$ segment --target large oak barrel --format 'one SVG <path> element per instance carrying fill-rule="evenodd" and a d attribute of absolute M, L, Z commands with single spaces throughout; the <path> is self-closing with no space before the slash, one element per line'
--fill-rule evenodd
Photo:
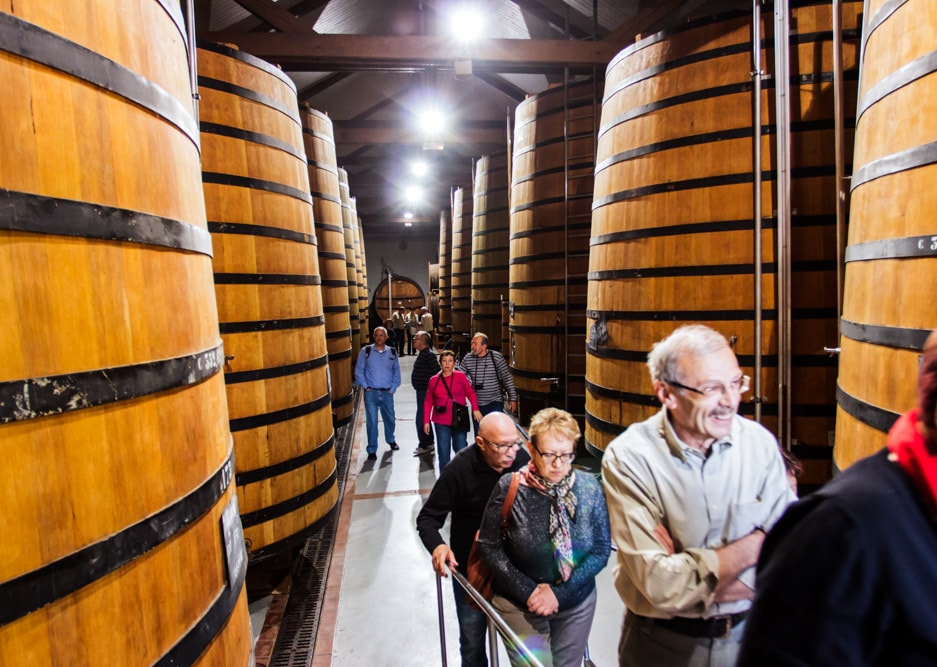
<path fill-rule="evenodd" d="M 517 106 L 514 139 L 510 241 L 511 248 L 509 326 L 512 338 L 512 372 L 519 396 L 522 422 L 538 411 L 549 406 L 567 409 L 584 423 L 585 413 L 585 316 L 596 141 L 601 87 L 591 80 L 566 86 L 554 88 L 528 98 Z"/>
<path fill-rule="evenodd" d="M 644 363 L 651 346 L 682 323 L 705 322 L 733 340 L 742 368 L 752 375 L 756 350 L 755 309 L 761 309 L 764 317 L 762 406 L 765 426 L 777 429 L 779 363 L 791 362 L 791 450 L 805 460 L 807 484 L 821 483 L 829 477 L 835 409 L 835 361 L 823 352 L 836 338 L 837 319 L 835 218 L 836 198 L 832 76 L 832 20 L 829 2 L 800 3 L 792 10 L 791 61 L 791 227 L 790 246 L 792 355 L 788 360 L 778 358 L 777 237 L 775 172 L 773 79 L 768 79 L 762 92 L 763 210 L 758 212 L 757 229 L 763 240 L 762 300 L 755 303 L 752 140 L 751 15 L 747 12 L 707 19 L 649 37 L 622 51 L 608 66 L 596 165 L 588 297 L 587 442 L 601 450 L 619 431 L 659 410 Z M 845 2 L 845 109 L 853 110 L 857 75 L 856 53 L 860 2 Z M 774 64 L 771 15 L 763 27 L 763 64 Z M 743 402 L 742 413 L 753 414 L 755 405 Z"/>
<path fill-rule="evenodd" d="M 0 323 L 0 430 L 3 539 L 0 543 L 0 665 L 249 665 L 251 637 L 244 581 L 247 560 L 239 518 L 222 371 L 223 356 L 212 282 L 211 239 L 206 224 L 200 177 L 198 128 L 193 112 L 184 23 L 179 3 L 127 0 L 116 13 L 110 2 L 6 2 L 0 13 L 0 79 L 4 87 L 0 129 L 3 157 L 0 161 Z"/>
<path fill-rule="evenodd" d="M 471 331 L 485 333 L 489 338 L 490 348 L 502 350 L 502 302 L 508 299 L 508 253 L 510 220 L 508 204 L 509 183 L 507 153 L 499 153 L 480 157 L 476 163 L 474 195 L 473 200 L 473 223 L 471 261 Z"/>
<path fill-rule="evenodd" d="M 231 429 L 235 440 L 238 494 L 250 557 L 253 562 L 280 553 L 304 540 L 338 500 L 324 316 L 306 156 L 294 84 L 282 72 L 262 60 L 221 45 L 201 44 L 198 55 L 205 202 L 215 249 L 213 266 L 221 331 L 229 361 L 225 374 Z"/>
<path fill-rule="evenodd" d="M 352 209 L 352 202 L 349 189 L 348 174 L 344 168 L 339 168 L 340 197 L 342 205 L 344 244 L 346 259 L 346 278 L 348 285 L 348 299 L 350 310 L 350 321 L 352 345 L 352 365 L 356 364 L 358 351 L 368 335 L 368 330 L 362 332 L 358 297 L 359 293 L 357 271 L 357 260 L 355 251 L 356 217 Z"/>
<path fill-rule="evenodd" d="M 473 222 L 472 217 L 473 200 L 471 190 L 464 188 L 457 188 L 453 195 L 451 273 L 450 271 L 452 331 L 451 341 L 459 351 L 467 350 L 471 335 L 471 262 Z"/>
<path fill-rule="evenodd" d="M 443 210 L 440 214 L 439 257 L 439 280 L 438 313 L 434 313 L 434 323 L 438 332 L 437 342 L 440 346 L 451 336 L 452 326 L 451 301 L 451 252 L 452 246 L 450 213 Z"/>
<path fill-rule="evenodd" d="M 915 380 L 924 339 L 937 324 L 937 310 L 931 297 L 937 290 L 937 188 L 937 64 L 937 4 L 923 0 L 896 3 L 873 0 L 866 3 L 852 193 L 846 264 L 834 464 L 841 469 L 884 446 L 887 431 L 898 415 L 916 405 Z"/>
<path fill-rule="evenodd" d="M 321 273 L 321 284 L 331 387 L 331 403 L 335 426 L 342 426 L 350 421 L 353 408 L 353 384 L 350 312 L 341 200 L 332 120 L 326 115 L 307 106 L 300 109 L 313 205 L 313 213 L 318 249 L 318 262 Z"/>
<path fill-rule="evenodd" d="M 390 288 L 390 299 L 388 294 L 388 278 L 383 279 L 374 290 L 374 296 L 371 306 L 382 323 L 391 317 L 390 300 L 392 299 L 394 311 L 401 306 L 408 310 L 418 310 L 426 305 L 425 295 L 419 284 L 414 280 L 406 276 L 394 275 Z"/>

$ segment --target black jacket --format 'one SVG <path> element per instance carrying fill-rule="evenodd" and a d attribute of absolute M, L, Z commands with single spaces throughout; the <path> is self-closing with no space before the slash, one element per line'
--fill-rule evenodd
<path fill-rule="evenodd" d="M 450 545 L 462 573 L 466 573 L 469 552 L 476 532 L 480 526 L 485 507 L 502 474 L 519 470 L 529 463 L 530 457 L 524 449 L 519 449 L 513 465 L 507 470 L 498 473 L 486 463 L 478 446 L 473 444 L 459 452 L 443 470 L 416 519 L 416 526 L 423 544 L 430 553 L 438 546 L 445 542 L 439 532 L 451 512 L 452 517 L 450 529 Z"/>
<path fill-rule="evenodd" d="M 424 391 L 428 388 L 428 384 L 431 377 L 440 371 L 440 367 L 436 355 L 428 348 L 424 348 L 418 355 L 414 362 L 411 377 L 411 383 L 415 390 L 420 391 Z"/>

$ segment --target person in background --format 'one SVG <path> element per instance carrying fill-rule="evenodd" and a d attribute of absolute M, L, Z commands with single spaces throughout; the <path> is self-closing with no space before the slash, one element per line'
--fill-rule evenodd
<path fill-rule="evenodd" d="M 786 473 L 789 485 L 795 495 L 798 495 L 798 486 L 799 480 L 803 475 L 804 467 L 801 461 L 793 454 L 781 448 L 781 453 L 785 466 Z"/>
<path fill-rule="evenodd" d="M 404 306 L 400 305 L 398 309 L 392 312 L 391 317 L 391 321 L 394 333 L 394 342 L 399 356 L 405 356 L 406 319 Z"/>
<path fill-rule="evenodd" d="M 597 603 L 595 576 L 606 566 L 610 551 L 609 519 L 601 486 L 593 475 L 572 468 L 580 432 L 577 422 L 568 412 L 555 408 L 546 408 L 533 416 L 529 430 L 531 464 L 519 472 L 519 484 L 504 530 L 501 524 L 501 512 L 513 476 L 502 476 L 485 510 L 478 539 L 479 548 L 494 577 L 492 604 L 535 656 L 545 665 L 556 667 L 578 667 L 582 662 Z M 510 646 L 508 652 L 513 666 L 528 663 Z"/>
<path fill-rule="evenodd" d="M 517 392 L 507 362 L 500 352 L 488 349 L 488 336 L 478 331 L 471 340 L 471 352 L 463 357 L 458 368 L 468 376 L 478 397 L 480 411 L 483 415 L 495 411 L 504 411 L 505 394 L 506 392 L 511 413 L 517 413 Z M 479 426 L 476 419 L 474 425 L 476 433 Z"/>
<path fill-rule="evenodd" d="M 609 444 L 602 458 L 602 478 L 608 504 L 613 540 L 618 549 L 614 583 L 627 608 L 619 648 L 620 665 L 639 667 L 698 665 L 734 665 L 754 591 L 754 568 L 766 532 L 796 498 L 788 483 L 780 449 L 774 436 L 758 423 L 736 415 L 738 406 L 749 383 L 725 337 L 704 325 L 683 326 L 653 346 L 647 361 L 655 394 L 663 406 L 660 412 L 646 421 L 634 424 Z"/>
<path fill-rule="evenodd" d="M 466 400 L 470 402 L 473 415 L 480 420 L 482 416 L 479 411 L 476 395 L 469 381 L 463 373 L 455 369 L 455 354 L 449 350 L 444 350 L 439 356 L 441 371 L 430 379 L 424 403 L 423 429 L 425 434 L 430 434 L 431 422 L 435 430 L 437 456 L 440 474 L 448 463 L 452 454 L 467 446 L 467 432 L 452 428 L 452 403 L 458 403 L 465 406 Z"/>
<path fill-rule="evenodd" d="M 386 334 L 385 344 L 399 353 L 397 346 L 397 340 L 395 331 L 393 327 L 393 322 L 392 318 L 387 318 L 384 322 L 384 327 Z M 372 333 L 372 341 L 373 339 L 373 331 Z"/>
<path fill-rule="evenodd" d="M 434 441 L 432 433 L 425 432 L 424 427 L 425 401 L 430 379 L 441 370 L 436 356 L 431 349 L 431 336 L 425 331 L 418 331 L 414 337 L 414 344 L 417 351 L 417 356 L 413 364 L 411 379 L 411 383 L 416 393 L 416 413 L 415 422 L 419 445 L 414 451 L 414 457 L 434 452 Z"/>
<path fill-rule="evenodd" d="M 421 330 L 420 325 L 419 316 L 416 310 L 408 310 L 405 316 L 407 341 L 407 351 L 408 355 L 414 354 L 414 340 L 417 333 Z"/>
<path fill-rule="evenodd" d="M 494 488 L 502 474 L 522 469 L 530 460 L 513 420 L 504 413 L 495 413 L 481 418 L 479 434 L 474 443 L 456 455 L 440 474 L 415 522 L 421 541 L 432 556 L 433 569 L 441 576 L 448 577 L 447 568 L 457 568 L 465 575 L 468 562 L 468 556 L 486 504 Z M 460 630 L 461 667 L 487 667 L 486 640 L 487 616 L 469 605 L 463 588 L 453 578 L 453 590 Z M 450 544 L 446 544 L 440 532 L 450 514 Z"/>
<path fill-rule="evenodd" d="M 846 667 L 880 665 L 933 665 L 937 660 L 937 436 L 937 331 L 932 332 L 925 343 L 917 380 L 918 406 L 898 418 L 888 433 L 885 449 L 856 462 L 826 485 L 793 505 L 767 535 L 758 564 L 757 591 L 737 665 L 744 667 L 808 665 Z"/>
<path fill-rule="evenodd" d="M 399 360 L 395 349 L 386 345 L 387 331 L 382 327 L 377 327 L 372 334 L 374 343 L 361 348 L 355 369 L 355 383 L 363 389 L 366 414 L 367 446 L 367 458 L 372 461 L 376 459 L 378 435 L 378 411 L 383 419 L 385 440 L 393 452 L 399 450 L 395 437 L 395 416 L 394 393 L 401 383 Z"/>
<path fill-rule="evenodd" d="M 427 332 L 432 336 L 434 331 L 434 322 L 433 317 L 428 308 L 424 306 L 421 310 L 420 319 L 420 329 Z"/>

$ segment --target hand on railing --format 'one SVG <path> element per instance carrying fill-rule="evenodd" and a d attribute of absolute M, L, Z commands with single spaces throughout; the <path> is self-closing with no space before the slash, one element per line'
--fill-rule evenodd
<path fill-rule="evenodd" d="M 514 648 L 531 667 L 543 667 L 542 663 L 535 657 L 513 630 L 507 624 L 498 612 L 485 597 L 481 595 L 457 569 L 450 568 L 451 575 L 465 590 L 468 596 L 472 598 L 478 607 L 489 618 L 489 632 L 496 630 L 505 642 Z M 491 656 L 491 667 L 498 667 L 497 654 Z"/>

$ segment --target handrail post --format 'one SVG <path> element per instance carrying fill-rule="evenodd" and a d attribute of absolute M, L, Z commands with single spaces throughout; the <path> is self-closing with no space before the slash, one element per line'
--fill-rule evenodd
<path fill-rule="evenodd" d="M 442 576 L 437 573 L 436 580 L 438 616 L 438 620 L 441 652 L 441 661 L 442 667 L 447 667 L 447 650 L 445 632 L 445 624 L 442 587 Z"/>
<path fill-rule="evenodd" d="M 490 658 L 489 663 L 491 667 L 499 667 L 499 660 L 497 638 L 497 628 L 494 621 L 491 617 L 487 617 L 488 648 Z"/>

